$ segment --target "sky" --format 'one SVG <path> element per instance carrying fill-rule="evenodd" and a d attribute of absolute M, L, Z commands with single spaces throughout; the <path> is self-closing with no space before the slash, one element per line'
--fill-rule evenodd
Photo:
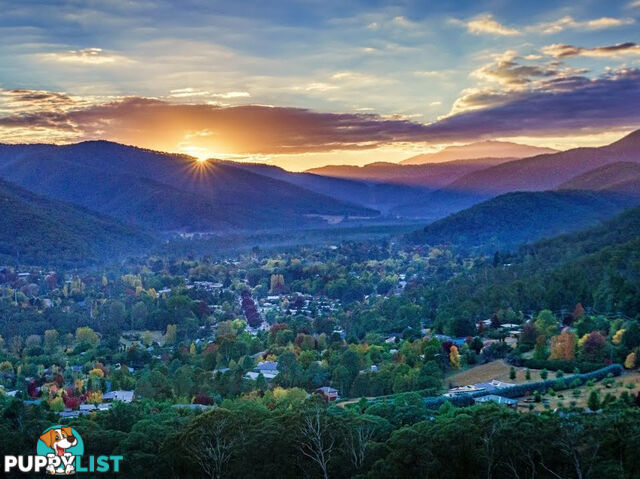
<path fill-rule="evenodd" d="M 515 141 L 560 149 L 607 144 L 640 127 L 640 0 L 610 1 L 414 1 L 304 0 L 298 1 L 134 0 L 0 0 L 0 143 L 67 143 L 93 139 L 106 139 L 158 150 L 235 160 L 263 162 L 298 171 L 327 164 L 364 164 L 376 161 L 397 161 L 446 146 L 491 138 Z"/>

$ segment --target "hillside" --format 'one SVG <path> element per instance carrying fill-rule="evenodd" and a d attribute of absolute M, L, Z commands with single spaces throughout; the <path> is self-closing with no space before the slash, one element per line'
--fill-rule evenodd
<path fill-rule="evenodd" d="M 640 313 L 640 306 L 637 300 L 640 265 L 640 208 L 635 208 L 624 212 L 599 226 L 526 245 L 514 252 L 495 255 L 493 260 L 479 265 L 468 272 L 436 287 L 432 300 L 439 304 L 437 316 L 445 317 L 460 314 L 482 319 L 494 313 L 498 308 L 509 306 L 516 310 L 529 311 L 547 308 L 556 311 L 563 309 L 571 311 L 578 301 L 599 311 L 619 311 L 632 317 Z"/>
<path fill-rule="evenodd" d="M 354 179 L 372 182 L 383 182 L 424 187 L 432 190 L 441 188 L 466 174 L 513 160 L 515 158 L 478 158 L 474 159 L 458 160 L 416 165 L 387 163 L 381 162 L 369 164 L 361 167 L 348 165 L 328 166 L 307 170 L 308 173 L 332 177 Z"/>
<path fill-rule="evenodd" d="M 590 190 L 594 191 L 601 190 L 612 190 L 640 194 L 640 188 L 634 191 L 628 190 L 628 185 L 636 183 L 640 180 L 640 163 L 626 162 L 616 162 L 611 164 L 589 171 L 570 180 L 558 186 L 558 189 L 571 189 Z"/>
<path fill-rule="evenodd" d="M 310 173 L 294 173 L 272 165 L 249 163 L 227 163 L 232 166 L 271 178 L 289 183 L 308 190 L 344 201 L 375 209 L 385 213 L 399 204 L 416 201 L 427 189 L 404 184 L 368 182 L 345 178 L 326 176 Z"/>
<path fill-rule="evenodd" d="M 523 158 L 542 154 L 553 153 L 557 151 L 550 148 L 538 147 L 510 142 L 496 141 L 482 141 L 464 145 L 449 146 L 438 152 L 418 155 L 404 160 L 400 164 L 410 165 L 466 159 L 487 158 Z"/>
<path fill-rule="evenodd" d="M 552 154 L 545 154 L 505 163 L 466 175 L 447 186 L 447 190 L 469 194 L 472 193 L 490 196 L 516 191 L 541 191 L 555 188 L 577 176 L 599 167 L 618 162 L 629 162 L 640 163 L 640 129 L 630 134 L 618 141 L 606 146 L 593 148 L 578 148 Z"/>
<path fill-rule="evenodd" d="M 640 204 L 640 200 L 609 192 L 571 191 L 523 192 L 509 193 L 481 203 L 426 226 L 423 231 L 415 236 L 415 240 L 432 244 L 453 244 L 461 247 L 478 249 L 485 252 L 492 252 L 568 232 L 577 231 L 596 224 L 617 214 L 629 207 Z"/>
<path fill-rule="evenodd" d="M 36 195 L 4 180 L 0 180 L 0 203 L 2 207 L 2 228 L 0 228 L 0 261 L 39 264 L 60 264 L 73 265 L 88 264 L 101 259 L 112 258 L 125 254 L 129 255 L 142 253 L 155 242 L 150 236 L 139 230 L 125 226 L 109 218 L 63 202 L 47 199 Z"/>
<path fill-rule="evenodd" d="M 390 212 L 405 217 L 422 217 L 441 218 L 501 194 L 519 191 L 541 191 L 554 189 L 578 176 L 607 165 L 622 162 L 640 163 L 640 130 L 639 130 L 610 145 L 596 148 L 579 148 L 553 154 L 546 154 L 514 161 L 510 161 L 466 174 L 448 185 L 436 191 L 424 193 L 418 200 L 397 206 Z M 632 195 L 639 182 L 630 179 L 628 184 L 620 184 L 615 191 Z"/>
<path fill-rule="evenodd" d="M 93 141 L 64 146 L 44 145 L 0 145 L 0 176 L 39 194 L 73 203 L 114 217 L 126 222 L 159 230 L 173 230 L 206 231 L 224 229 L 258 229 L 270 227 L 285 227 L 321 224 L 323 220 L 309 215 L 362 216 L 376 216 L 377 211 L 333 198 L 281 181 L 247 171 L 229 164 L 212 162 L 202 164 L 185 155 L 173 155 L 102 141 Z"/>

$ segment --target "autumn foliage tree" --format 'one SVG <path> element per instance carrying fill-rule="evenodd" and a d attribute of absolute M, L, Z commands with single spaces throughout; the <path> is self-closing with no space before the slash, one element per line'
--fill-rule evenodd
<path fill-rule="evenodd" d="M 452 345 L 450 349 L 449 356 L 451 366 L 456 369 L 459 369 L 461 365 L 460 362 L 460 357 L 458 349 L 455 345 Z"/>
<path fill-rule="evenodd" d="M 583 358 L 589 361 L 601 361 L 605 352 L 606 340 L 605 336 L 599 331 L 593 331 L 580 339 L 579 344 L 581 345 Z"/>
<path fill-rule="evenodd" d="M 551 338 L 551 344 L 550 359 L 555 360 L 572 360 L 575 358 L 576 336 L 572 333 L 566 330 L 564 330 L 561 334 Z"/>
<path fill-rule="evenodd" d="M 272 274 L 270 278 L 270 292 L 275 294 L 279 294 L 284 292 L 284 288 L 285 284 L 284 277 L 282 274 Z"/>
<path fill-rule="evenodd" d="M 627 369 L 631 369 L 635 368 L 636 364 L 636 352 L 632 352 L 627 355 L 627 356 L 624 363 L 624 367 Z"/>

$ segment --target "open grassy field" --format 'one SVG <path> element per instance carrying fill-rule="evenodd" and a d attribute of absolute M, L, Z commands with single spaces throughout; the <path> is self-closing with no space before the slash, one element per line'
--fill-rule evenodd
<path fill-rule="evenodd" d="M 521 402 L 518 406 L 528 408 L 529 404 L 533 404 L 535 411 L 541 411 L 547 409 L 553 410 L 559 407 L 567 407 L 574 406 L 583 408 L 587 408 L 588 400 L 591 391 L 596 390 L 599 394 L 600 400 L 604 399 L 605 395 L 609 393 L 618 398 L 624 390 L 635 396 L 640 389 L 640 372 L 636 371 L 632 371 L 615 378 L 614 383 L 610 388 L 605 387 L 600 381 L 591 386 L 584 385 L 576 389 L 580 391 L 580 396 L 575 396 L 572 389 L 568 389 L 557 393 L 553 396 L 547 393 L 543 397 L 543 403 L 527 403 Z"/>
<path fill-rule="evenodd" d="M 516 379 L 510 379 L 510 372 L 511 366 L 507 364 L 504 360 L 497 360 L 484 364 L 475 366 L 453 374 L 445 378 L 445 385 L 460 386 L 469 385 L 480 382 L 484 382 L 496 379 L 505 382 L 516 384 L 539 381 L 541 380 L 540 374 L 540 370 L 530 369 L 531 380 L 527 380 L 525 376 L 526 368 L 515 368 L 516 372 Z M 549 378 L 555 377 L 553 372 L 549 371 Z M 568 378 L 572 375 L 564 375 Z"/>

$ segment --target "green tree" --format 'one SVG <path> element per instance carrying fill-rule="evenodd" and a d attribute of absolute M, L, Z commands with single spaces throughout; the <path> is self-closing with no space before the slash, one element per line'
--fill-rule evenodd
<path fill-rule="evenodd" d="M 599 394 L 596 390 L 592 390 L 588 398 L 588 406 L 590 410 L 595 411 L 599 410 L 600 408 L 600 401 Z"/>
<path fill-rule="evenodd" d="M 50 352 L 55 350 L 58 345 L 59 338 L 59 334 L 57 330 L 53 329 L 49 329 L 44 332 L 44 344 L 46 349 Z"/>
<path fill-rule="evenodd" d="M 100 341 L 98 334 L 90 327 L 80 327 L 76 329 L 75 337 L 76 343 L 80 344 L 85 343 L 89 344 L 91 346 L 96 346 Z"/>

